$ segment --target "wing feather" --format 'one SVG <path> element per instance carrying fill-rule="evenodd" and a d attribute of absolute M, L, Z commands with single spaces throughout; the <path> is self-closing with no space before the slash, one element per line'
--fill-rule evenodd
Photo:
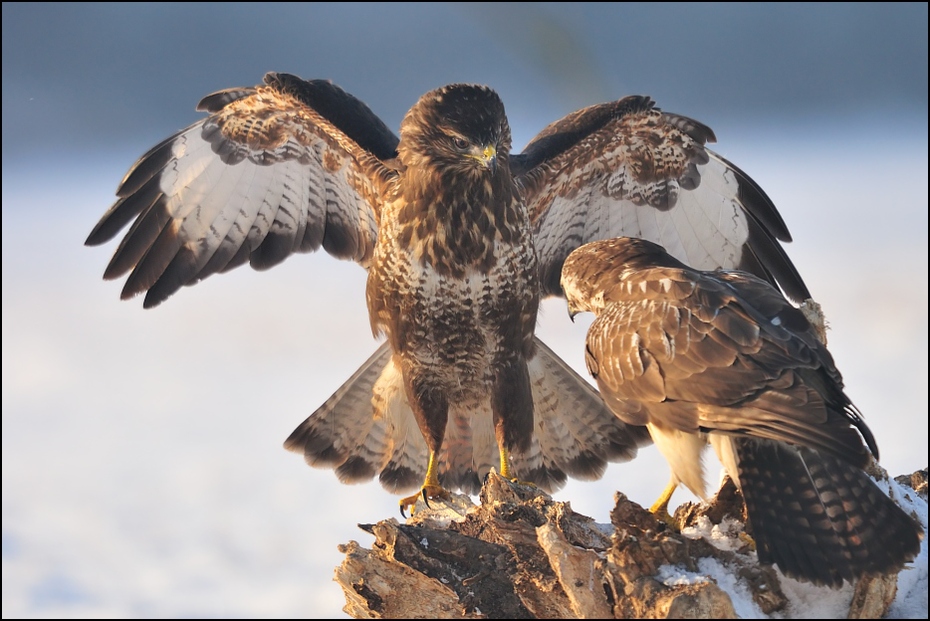
<path fill-rule="evenodd" d="M 544 129 L 515 160 L 517 176 L 534 223 L 544 294 L 563 295 L 559 281 L 563 262 L 571 251 L 587 242 L 624 236 L 644 238 L 664 246 L 670 254 L 696 269 L 746 269 L 782 288 L 789 297 L 800 303 L 811 295 L 779 242 L 792 240 L 770 197 L 741 170 L 704 146 L 716 139 L 709 127 L 686 117 L 661 112 L 648 97 L 628 97 L 612 103 L 593 106 L 570 115 Z"/>
<path fill-rule="evenodd" d="M 109 280 L 129 274 L 121 295 L 124 299 L 146 292 L 145 307 L 157 305 L 182 287 L 249 261 L 254 269 L 269 269 L 295 252 L 312 252 L 321 247 L 338 258 L 353 260 L 368 268 L 377 236 L 378 215 L 382 199 L 397 173 L 383 161 L 395 155 L 397 139 L 365 105 L 327 81 L 304 81 L 286 74 L 267 74 L 264 87 L 230 89 L 207 96 L 198 107 L 211 115 L 156 145 L 129 170 L 117 192 L 118 198 L 87 238 L 88 246 L 107 242 L 134 220 L 104 273 Z"/>

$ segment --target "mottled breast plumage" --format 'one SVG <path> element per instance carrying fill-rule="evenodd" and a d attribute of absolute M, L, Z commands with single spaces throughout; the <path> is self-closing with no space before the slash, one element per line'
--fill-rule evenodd
<path fill-rule="evenodd" d="M 398 154 L 403 167 L 403 194 L 386 206 L 382 218 L 382 230 L 369 283 L 369 302 L 376 331 L 388 327 L 388 331 L 415 330 L 429 324 L 438 329 L 446 325 L 477 339 L 472 347 L 498 349 L 501 344 L 489 343 L 481 335 L 502 333 L 501 325 L 516 322 L 523 341 L 530 343 L 538 300 L 537 268 L 528 213 L 515 190 L 509 167 L 510 133 L 502 103 L 496 94 L 485 86 L 453 85 L 425 94 L 407 115 L 402 125 Z M 419 320 L 410 323 L 397 317 L 398 307 Z M 448 334 L 444 338 L 457 341 L 464 337 Z"/>

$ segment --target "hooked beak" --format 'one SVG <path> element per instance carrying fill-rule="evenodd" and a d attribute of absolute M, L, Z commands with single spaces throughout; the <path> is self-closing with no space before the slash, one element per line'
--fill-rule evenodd
<path fill-rule="evenodd" d="M 574 308 L 571 303 L 567 303 L 568 314 L 570 319 L 574 324 L 575 315 L 579 314 L 580 311 Z"/>
<path fill-rule="evenodd" d="M 491 145 L 486 145 L 477 159 L 489 170 L 493 173 L 497 171 L 498 163 L 497 151 L 495 146 Z"/>

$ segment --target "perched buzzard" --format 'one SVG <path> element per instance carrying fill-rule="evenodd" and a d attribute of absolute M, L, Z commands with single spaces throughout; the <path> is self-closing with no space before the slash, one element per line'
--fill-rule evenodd
<path fill-rule="evenodd" d="M 210 115 L 154 147 L 135 164 L 118 189 L 119 198 L 87 238 L 89 246 L 106 242 L 132 223 L 103 275 L 109 280 L 129 274 L 121 295 L 125 299 L 145 292 L 144 307 L 156 306 L 183 286 L 248 262 L 256 269 L 270 268 L 293 253 L 323 249 L 338 258 L 354 260 L 368 270 L 367 300 L 373 332 L 388 339 L 349 381 L 291 435 L 285 447 L 303 453 L 310 464 L 333 467 L 343 482 L 376 477 L 392 492 L 419 488 L 424 498 L 444 496 L 443 487 L 475 492 L 491 466 L 552 491 L 567 477 L 599 478 L 608 461 L 630 459 L 649 436 L 643 428 L 627 426 L 609 412 L 593 389 L 533 336 L 540 296 L 561 294 L 559 275 L 567 253 L 587 241 L 627 234 L 654 239 L 697 268 L 740 267 L 775 282 L 797 301 L 810 296 L 779 242 L 791 239 L 771 200 L 741 171 L 703 146 L 714 134 L 703 124 L 658 110 L 647 97 L 631 97 L 581 110 L 547 127 L 521 154 L 510 155 L 511 133 L 500 98 L 486 86 L 452 85 L 424 94 L 403 119 L 399 139 L 361 102 L 327 81 L 305 81 L 292 75 L 269 73 L 260 87 L 228 89 L 205 97 L 197 107 Z M 401 500 L 401 509 L 414 503 L 416 495 Z"/>
<path fill-rule="evenodd" d="M 561 279 L 570 312 L 590 311 L 598 315 L 588 331 L 585 362 L 607 404 L 626 424 L 647 425 L 654 441 L 672 468 L 672 484 L 655 508 L 663 510 L 678 481 L 704 499 L 705 485 L 701 456 L 707 438 L 732 478 L 742 490 L 761 562 L 776 563 L 785 575 L 833 586 L 867 573 L 898 569 L 919 552 L 920 528 L 862 471 L 878 452 L 873 436 L 846 394 L 832 357 L 805 316 L 767 282 L 740 271 L 701 271 L 689 268 L 655 244 L 641 239 L 620 238 L 589 243 L 573 251 L 565 262 Z"/>

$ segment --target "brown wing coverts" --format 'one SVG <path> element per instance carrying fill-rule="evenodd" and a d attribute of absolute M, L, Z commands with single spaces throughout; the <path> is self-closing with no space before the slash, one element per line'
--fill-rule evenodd
<path fill-rule="evenodd" d="M 285 74 L 268 74 L 265 86 L 230 89 L 205 97 L 198 108 L 212 112 L 210 116 L 167 139 L 145 154 L 125 177 L 117 192 L 119 198 L 87 238 L 87 245 L 98 245 L 112 238 L 129 222 L 135 220 L 117 249 L 104 275 L 110 280 L 131 272 L 121 295 L 124 299 L 146 291 L 145 307 L 155 306 L 179 289 L 217 272 L 229 270 L 248 261 L 255 269 L 267 269 L 295 252 L 310 252 L 321 246 L 336 257 L 354 260 L 367 267 L 376 239 L 380 194 L 392 175 L 379 158 L 393 157 L 397 139 L 362 103 L 326 81 L 306 82 Z"/>
<path fill-rule="evenodd" d="M 673 255 L 696 269 L 743 269 L 780 286 L 794 301 L 809 299 L 807 287 L 778 241 L 791 241 L 788 230 L 769 197 L 743 171 L 703 146 L 716 140 L 710 127 L 687 117 L 661 112 L 649 97 L 633 96 L 580 110 L 545 128 L 514 161 L 515 174 L 523 187 L 535 226 L 541 278 L 545 295 L 562 295 L 559 282 L 563 261 L 574 248 L 591 241 L 624 236 L 645 238 L 663 245 Z"/>
<path fill-rule="evenodd" d="M 701 272 L 686 267 L 656 245 L 640 239 L 606 240 L 581 249 L 566 269 L 568 279 L 588 287 L 587 294 L 601 293 L 604 305 L 590 329 L 587 342 L 588 359 L 603 394 L 627 421 L 638 425 L 650 422 L 692 432 L 717 431 L 807 445 L 864 466 L 871 450 L 877 454 L 874 439 L 842 388 L 842 378 L 831 356 L 802 314 L 768 283 L 745 273 Z"/>

